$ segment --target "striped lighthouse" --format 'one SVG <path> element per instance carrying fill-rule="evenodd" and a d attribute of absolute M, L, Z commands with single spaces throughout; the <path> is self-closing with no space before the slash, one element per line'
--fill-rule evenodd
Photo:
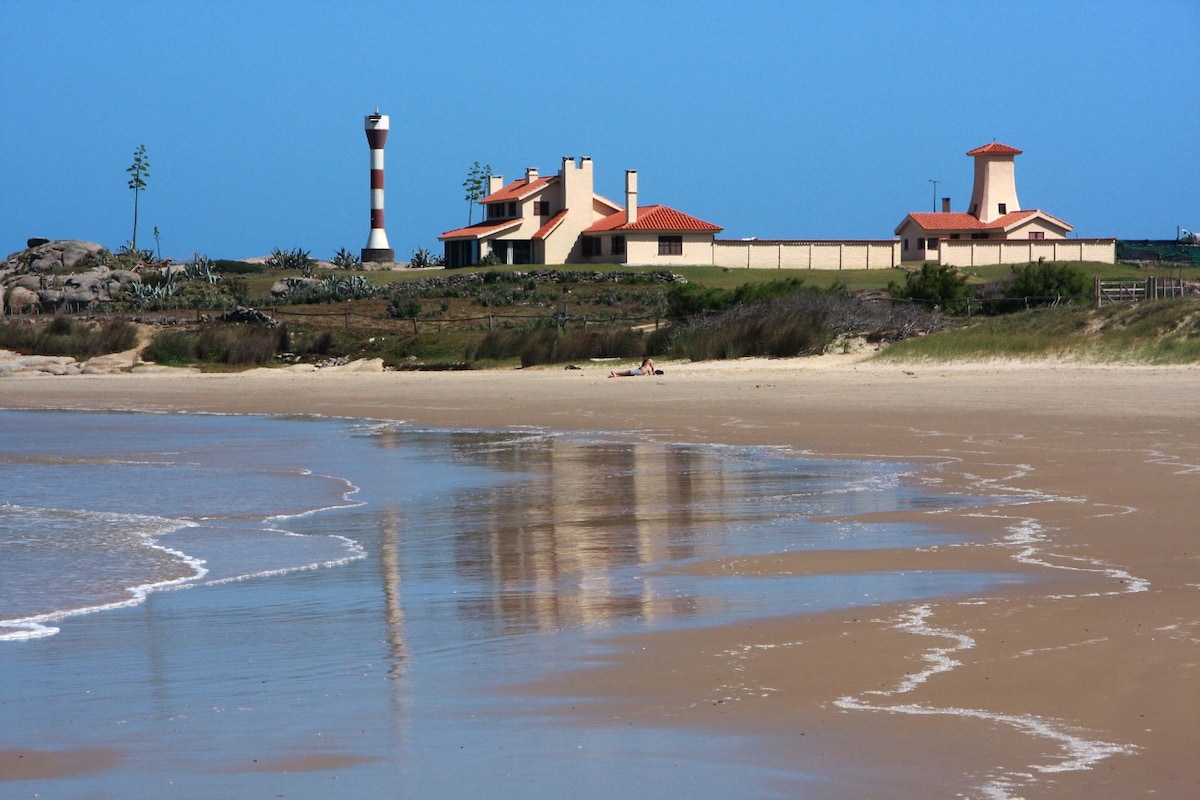
<path fill-rule="evenodd" d="M 375 112 L 365 117 L 365 130 L 370 150 L 370 232 L 366 246 L 361 252 L 361 260 L 365 263 L 390 263 L 395 261 L 395 252 L 389 246 L 384 224 L 384 149 L 389 129 L 389 116 L 381 115 L 377 106 Z"/>

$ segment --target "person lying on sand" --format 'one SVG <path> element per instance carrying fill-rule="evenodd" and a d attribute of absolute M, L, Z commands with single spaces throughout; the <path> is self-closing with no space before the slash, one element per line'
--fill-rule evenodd
<path fill-rule="evenodd" d="M 653 362 L 651 358 L 647 356 L 644 359 L 640 367 L 633 367 L 623 370 L 615 370 L 611 371 L 609 377 L 618 377 L 661 374 L 661 371 L 656 370 Z"/>

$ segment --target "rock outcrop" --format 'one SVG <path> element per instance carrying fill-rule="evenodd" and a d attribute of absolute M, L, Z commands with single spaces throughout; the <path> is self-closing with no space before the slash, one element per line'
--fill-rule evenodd
<path fill-rule="evenodd" d="M 4 303 L 0 308 L 11 313 L 27 313 L 38 309 L 55 310 L 65 305 L 75 309 L 87 308 L 116 298 L 126 284 L 141 282 L 140 275 L 128 270 L 114 270 L 103 264 L 108 255 L 107 249 L 97 243 L 74 240 L 48 241 L 30 238 L 31 246 L 24 250 L 11 254 L 0 263 L 0 298 Z"/>

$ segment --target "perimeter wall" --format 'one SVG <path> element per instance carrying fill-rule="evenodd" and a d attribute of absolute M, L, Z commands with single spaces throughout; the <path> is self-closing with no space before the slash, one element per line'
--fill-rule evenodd
<path fill-rule="evenodd" d="M 1087 261 L 1116 264 L 1116 238 L 1099 239 L 1021 240 L 960 240 L 942 239 L 939 243 L 939 265 L 965 267 L 1004 264 L 1020 264 L 1035 263 L 1042 259 L 1048 262 L 1074 262 Z"/>
<path fill-rule="evenodd" d="M 730 268 L 788 269 L 800 270 L 889 269 L 900 265 L 900 239 L 887 240 L 714 240 L 712 246 L 712 265 Z"/>
<path fill-rule="evenodd" d="M 900 239 L 884 240 L 716 240 L 712 242 L 712 265 L 728 268 L 787 269 L 798 270 L 887 269 L 902 266 Z M 1081 239 L 1004 240 L 941 239 L 938 244 L 938 264 L 961 267 L 1035 263 L 1042 259 L 1048 262 L 1090 262 L 1116 263 L 1116 238 L 1111 238 Z"/>

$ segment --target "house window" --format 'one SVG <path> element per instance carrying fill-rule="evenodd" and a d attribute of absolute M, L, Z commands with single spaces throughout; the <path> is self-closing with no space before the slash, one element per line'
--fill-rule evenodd
<path fill-rule="evenodd" d="M 998 206 L 998 214 L 1003 215 L 1007 213 L 1007 208 L 1005 203 L 999 203 Z"/>
<path fill-rule="evenodd" d="M 955 240 L 960 238 L 960 234 L 954 233 L 950 234 L 950 239 L 955 239 Z"/>
<path fill-rule="evenodd" d="M 925 249 L 925 242 L 926 242 L 925 238 L 917 238 L 917 249 Z"/>
<path fill-rule="evenodd" d="M 601 238 L 585 236 L 582 240 L 582 254 L 584 258 L 595 257 L 601 255 Z"/>
<path fill-rule="evenodd" d="M 549 201 L 534 201 L 533 206 L 533 214 L 539 216 L 550 216 L 550 205 Z"/>
<path fill-rule="evenodd" d="M 1045 233 L 1042 231 L 1029 231 L 1029 239 L 1034 240 L 1041 240 L 1045 239 Z"/>
<path fill-rule="evenodd" d="M 626 251 L 626 241 L 624 235 L 615 235 L 612 237 L 611 248 L 611 253 L 614 255 L 624 255 Z"/>
<path fill-rule="evenodd" d="M 972 239 L 980 240 L 989 238 L 989 234 L 985 233 L 973 233 L 971 236 Z"/>
<path fill-rule="evenodd" d="M 509 202 L 508 205 L 508 211 L 507 216 L 511 218 L 518 216 L 517 209 L 517 202 Z"/>
<path fill-rule="evenodd" d="M 658 255 L 683 255 L 683 237 L 679 235 L 662 235 L 658 237 Z"/>

